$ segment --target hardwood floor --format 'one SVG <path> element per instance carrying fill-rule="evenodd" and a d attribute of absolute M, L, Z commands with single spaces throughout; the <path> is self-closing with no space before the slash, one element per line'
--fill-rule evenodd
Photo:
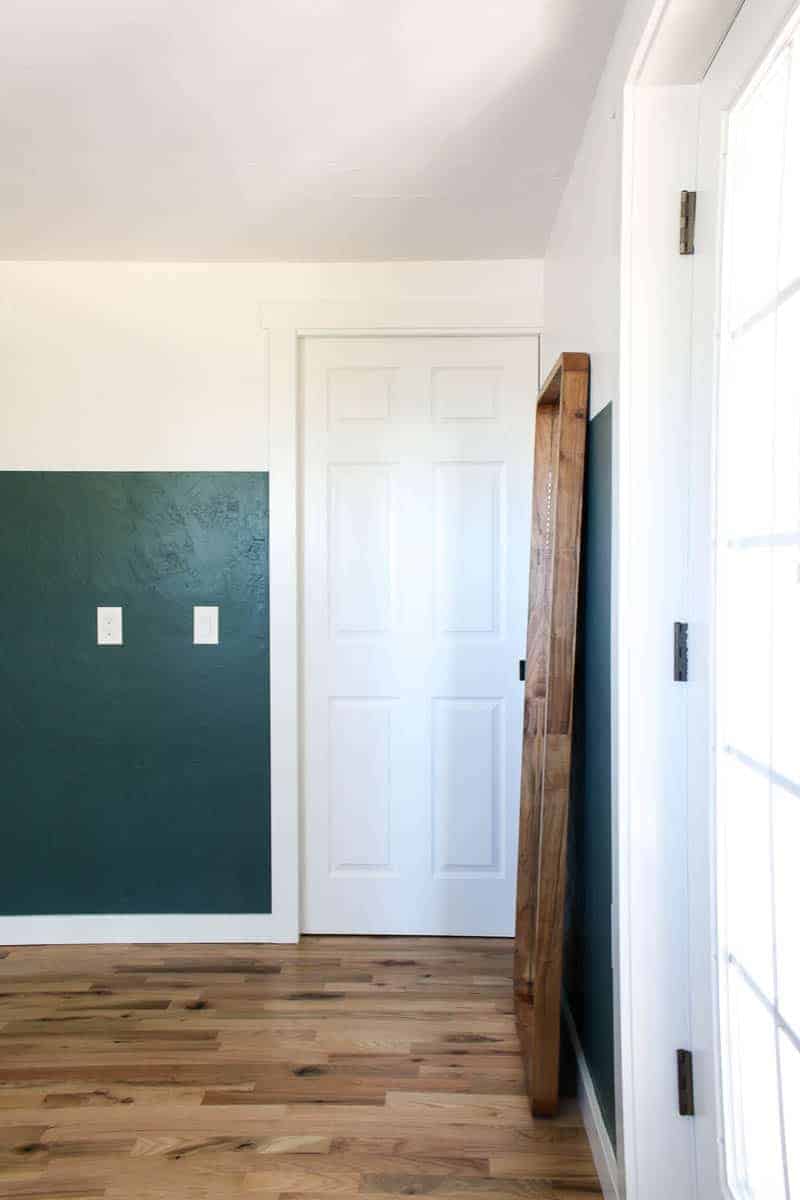
<path fill-rule="evenodd" d="M 7 1198 L 179 1200 L 265 1195 L 288 1200 L 326 1197 L 419 1195 L 464 1200 L 581 1200 L 601 1194 L 576 1105 L 567 1101 L 557 1119 L 533 1122 L 528 1111 L 513 1015 L 512 942 L 503 940 L 307 937 L 297 946 L 117 946 L 12 948 L 0 951 L 0 1194 Z"/>

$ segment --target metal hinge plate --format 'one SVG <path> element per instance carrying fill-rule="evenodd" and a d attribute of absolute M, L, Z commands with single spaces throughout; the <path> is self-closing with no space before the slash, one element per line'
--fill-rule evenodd
<path fill-rule="evenodd" d="M 691 1050 L 678 1049 L 676 1053 L 677 1057 L 677 1071 L 679 1115 L 684 1116 L 695 1116 L 693 1076 L 693 1062 Z"/>
<path fill-rule="evenodd" d="M 680 215 L 680 228 L 679 251 L 681 255 L 693 255 L 695 251 L 695 226 L 696 204 L 696 192 L 684 190 L 681 192 Z"/>
<path fill-rule="evenodd" d="M 688 682 L 688 622 L 674 622 L 674 681 L 681 682 Z"/>
<path fill-rule="evenodd" d="M 526 676 L 526 660 L 522 658 L 519 662 L 519 680 L 524 683 Z"/>

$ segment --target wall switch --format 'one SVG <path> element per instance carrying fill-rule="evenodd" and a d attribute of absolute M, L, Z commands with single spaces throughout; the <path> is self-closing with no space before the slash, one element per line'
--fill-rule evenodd
<path fill-rule="evenodd" d="M 97 645 L 123 645 L 122 619 L 122 607 L 97 606 Z"/>
<path fill-rule="evenodd" d="M 194 644 L 207 645 L 219 645 L 219 606 L 194 606 Z"/>

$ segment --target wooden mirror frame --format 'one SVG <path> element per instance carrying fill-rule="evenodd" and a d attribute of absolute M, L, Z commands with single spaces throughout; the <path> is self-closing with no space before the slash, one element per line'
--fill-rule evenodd
<path fill-rule="evenodd" d="M 532 1112 L 538 1116 L 553 1116 L 557 1110 L 567 841 L 573 710 L 573 694 L 585 450 L 589 385 L 589 355 L 567 352 L 559 358 L 537 397 L 535 424 L 533 498 L 526 663 L 514 971 L 517 1021 Z"/>

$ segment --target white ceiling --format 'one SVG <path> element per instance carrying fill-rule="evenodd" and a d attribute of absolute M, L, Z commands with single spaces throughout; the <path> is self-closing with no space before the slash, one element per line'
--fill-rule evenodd
<path fill-rule="evenodd" d="M 542 255 L 623 0 L 3 0 L 0 4 L 0 257 L 21 259 L 276 260 L 507 258 Z"/>

